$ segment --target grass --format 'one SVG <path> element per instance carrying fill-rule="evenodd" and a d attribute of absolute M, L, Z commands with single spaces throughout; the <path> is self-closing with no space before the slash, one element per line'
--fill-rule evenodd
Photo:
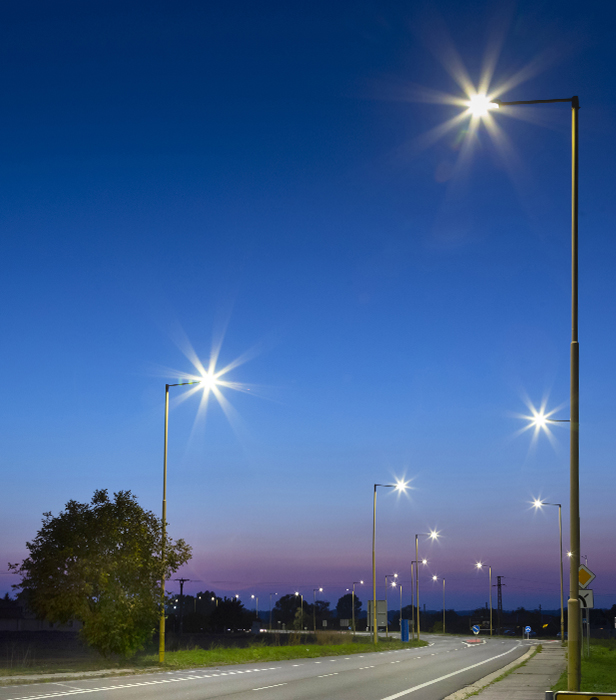
<path fill-rule="evenodd" d="M 582 657 L 581 672 L 582 679 L 581 686 L 581 691 L 595 693 L 608 692 L 616 692 L 616 640 L 602 640 L 596 639 L 590 642 L 590 658 Z M 566 670 L 552 690 L 567 690 L 567 675 Z"/>
<path fill-rule="evenodd" d="M 267 645 L 263 643 L 255 643 L 243 648 L 236 647 L 228 648 L 220 646 L 208 649 L 196 648 L 165 652 L 165 664 L 161 667 L 158 663 L 158 654 L 140 654 L 127 661 L 106 661 L 102 658 L 90 660 L 65 660 L 57 664 L 29 664 L 25 666 L 15 665 L 8 669 L 0 669 L 0 678 L 26 674 L 57 673 L 69 673 L 106 670 L 129 669 L 135 672 L 162 668 L 172 670 L 187 669 L 191 668 L 277 661 L 304 658 L 315 658 L 325 656 L 344 656 L 353 654 L 379 652 L 427 645 L 426 641 L 405 643 L 392 639 L 381 639 L 376 647 L 370 642 L 352 641 L 352 635 L 337 635 L 335 644 L 328 637 L 318 640 L 322 643 L 283 645 Z"/>

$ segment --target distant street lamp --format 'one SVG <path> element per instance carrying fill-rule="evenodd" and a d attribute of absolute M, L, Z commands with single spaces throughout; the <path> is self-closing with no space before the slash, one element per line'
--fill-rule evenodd
<path fill-rule="evenodd" d="M 319 592 L 323 592 L 323 588 L 321 587 L 317 589 L 313 589 L 313 630 L 316 634 L 316 593 Z"/>
<path fill-rule="evenodd" d="M 162 566 L 161 579 L 161 598 L 159 628 L 159 663 L 163 664 L 165 657 L 165 574 L 166 552 L 166 498 L 167 476 L 168 432 L 169 400 L 169 391 L 170 387 L 201 384 L 206 391 L 208 391 L 217 384 L 215 376 L 205 373 L 200 380 L 191 380 L 174 384 L 165 384 L 164 436 L 163 492 L 162 507 L 161 552 L 161 562 Z"/>
<path fill-rule="evenodd" d="M 363 585 L 363 581 L 353 582 L 352 587 L 352 631 L 354 636 L 356 631 L 355 616 L 355 585 L 360 584 L 358 585 Z"/>
<path fill-rule="evenodd" d="M 378 640 L 377 625 L 377 610 L 376 587 L 376 558 L 375 554 L 376 540 L 376 517 L 377 495 L 377 487 L 389 488 L 393 488 L 400 492 L 405 491 L 408 487 L 407 482 L 400 481 L 396 484 L 374 484 L 373 501 L 373 520 L 372 553 L 372 572 L 373 594 L 373 603 L 372 607 L 373 617 L 373 641 L 376 646 Z"/>
<path fill-rule="evenodd" d="M 298 592 L 295 592 L 295 596 L 300 598 L 300 631 L 303 631 L 304 624 L 303 612 L 303 608 L 304 596 Z"/>
<path fill-rule="evenodd" d="M 492 571 L 491 566 L 488 566 L 489 576 L 489 598 L 490 632 L 490 636 L 493 636 L 493 623 L 492 600 Z M 487 564 L 478 562 L 476 563 L 476 567 L 479 571 Z"/>
<path fill-rule="evenodd" d="M 414 600 L 415 580 L 415 576 L 418 576 L 418 564 L 421 563 L 426 566 L 428 560 L 424 559 L 420 561 L 412 560 L 410 564 L 411 576 L 411 624 L 412 638 L 414 642 L 416 630 L 415 619 L 415 605 Z M 415 570 L 413 569 L 415 564 Z"/>
<path fill-rule="evenodd" d="M 445 578 L 443 578 L 442 580 L 442 584 L 443 606 L 443 618 L 442 622 L 443 630 L 443 635 L 445 632 L 445 624 L 446 620 L 445 618 L 446 614 L 445 609 Z M 438 577 L 435 575 L 432 576 L 434 582 L 438 581 Z"/>
<path fill-rule="evenodd" d="M 386 637 L 388 637 L 388 593 L 387 595 L 388 587 L 388 578 L 397 578 L 399 574 L 393 574 L 385 575 L 385 592 L 386 614 Z M 392 586 L 396 586 L 395 582 L 392 582 Z"/>
<path fill-rule="evenodd" d="M 259 620 L 258 603 L 258 596 L 256 596 L 253 594 L 250 598 L 255 600 L 256 608 L 256 619 Z"/>
<path fill-rule="evenodd" d="M 560 619 L 561 639 L 561 643 L 563 646 L 565 642 L 564 629 L 564 600 L 563 577 L 563 556 L 562 533 L 562 509 L 561 504 L 548 503 L 536 498 L 532 505 L 537 509 L 541 509 L 542 506 L 551 506 L 558 507 L 559 533 L 559 542 L 560 546 L 559 550 L 560 570 Z"/>
<path fill-rule="evenodd" d="M 581 550 L 580 535 L 579 460 L 579 351 L 578 328 L 578 180 L 579 160 L 578 155 L 579 97 L 539 100 L 510 101 L 492 100 L 485 95 L 476 95 L 469 104 L 469 111 L 477 116 L 486 115 L 489 110 L 508 106 L 556 103 L 569 103 L 571 108 L 571 317 L 570 370 L 570 467 L 569 471 L 570 491 L 570 546 L 574 556 L 570 564 L 569 579 L 568 624 L 567 685 L 569 691 L 579 691 L 581 680 L 581 612 L 579 596 L 579 581 L 578 564 Z"/>
<path fill-rule="evenodd" d="M 418 567 L 417 569 L 415 582 L 416 604 L 417 608 L 416 613 L 417 641 L 420 641 L 420 618 L 419 595 L 419 584 Z M 419 563 L 419 546 L 418 548 L 419 537 L 427 537 L 432 540 L 438 539 L 439 533 L 433 529 L 430 533 L 420 533 L 415 535 L 415 551 L 416 557 L 415 561 Z M 426 561 L 422 560 L 425 565 Z"/>
<path fill-rule="evenodd" d="M 279 595 L 276 593 L 270 593 L 269 596 L 269 630 L 271 633 L 272 629 L 272 597 Z"/>
<path fill-rule="evenodd" d="M 400 614 L 399 618 L 400 632 L 402 632 L 402 600 L 403 584 L 401 583 L 399 584 L 400 600 Z M 396 585 L 394 581 L 393 585 Z"/>

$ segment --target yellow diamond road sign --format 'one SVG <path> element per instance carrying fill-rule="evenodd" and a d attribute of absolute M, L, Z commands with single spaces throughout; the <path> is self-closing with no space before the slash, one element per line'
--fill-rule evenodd
<path fill-rule="evenodd" d="M 580 588 L 585 589 L 596 577 L 594 573 L 584 565 L 579 565 L 579 582 Z"/>

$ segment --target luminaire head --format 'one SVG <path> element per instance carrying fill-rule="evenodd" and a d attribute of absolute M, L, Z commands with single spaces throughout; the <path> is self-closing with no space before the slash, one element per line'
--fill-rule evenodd
<path fill-rule="evenodd" d="M 490 110 L 498 109 L 500 105 L 484 94 L 476 94 L 471 97 L 468 103 L 468 107 L 471 114 L 476 117 L 481 117 L 487 115 Z"/>

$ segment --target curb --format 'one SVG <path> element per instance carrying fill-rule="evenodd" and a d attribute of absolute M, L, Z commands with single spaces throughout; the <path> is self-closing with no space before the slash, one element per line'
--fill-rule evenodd
<path fill-rule="evenodd" d="M 86 678 L 107 677 L 114 676 L 137 675 L 143 673 L 161 672 L 163 669 L 156 667 L 148 667 L 141 669 L 109 669 L 97 671 L 69 672 L 64 673 L 60 672 L 24 675 L 0 676 L 0 687 L 5 687 L 14 684 L 35 683 L 39 682 L 67 680 L 73 680 Z"/>
<path fill-rule="evenodd" d="M 492 683 L 503 674 L 520 666 L 532 657 L 537 654 L 537 647 L 533 647 L 522 656 L 500 669 L 480 679 L 474 683 L 443 698 L 443 700 L 463 700 L 474 693 L 484 688 Z"/>

